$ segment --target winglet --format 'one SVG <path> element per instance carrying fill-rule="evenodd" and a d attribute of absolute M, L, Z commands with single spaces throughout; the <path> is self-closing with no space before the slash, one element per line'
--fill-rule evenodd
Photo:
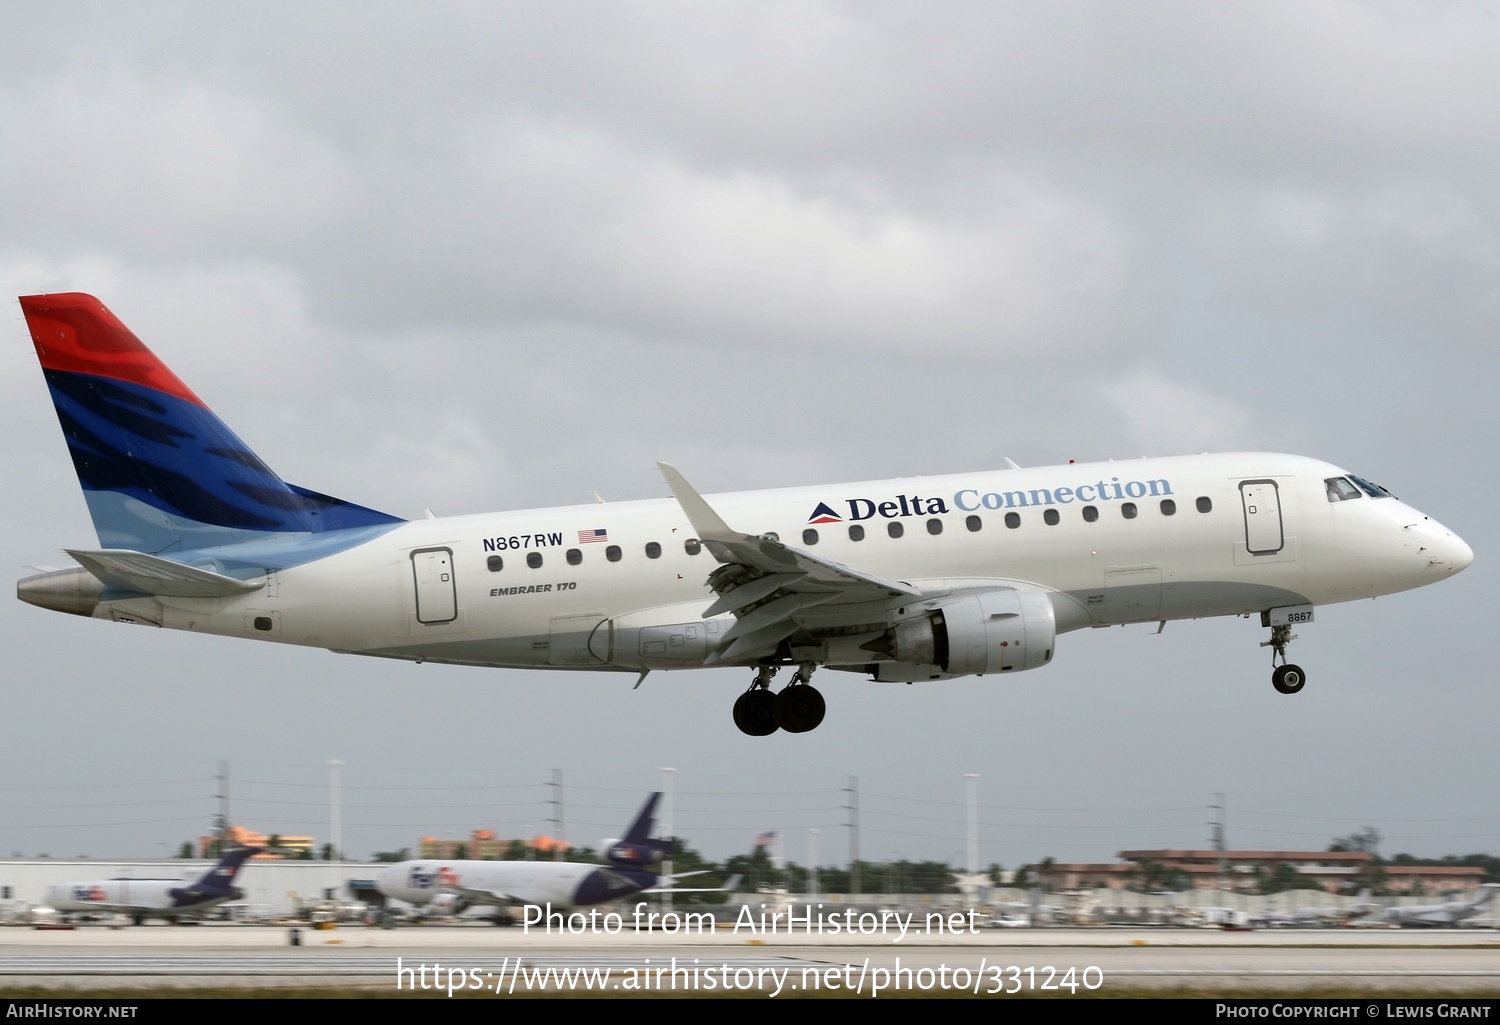
<path fill-rule="evenodd" d="M 718 514 L 672 465 L 659 461 L 658 466 L 678 502 L 701 540 L 728 541 L 744 540 L 747 536 L 731 529 Z"/>

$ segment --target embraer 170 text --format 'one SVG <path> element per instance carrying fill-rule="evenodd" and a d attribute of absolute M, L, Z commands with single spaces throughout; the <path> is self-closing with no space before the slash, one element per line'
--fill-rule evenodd
<path fill-rule="evenodd" d="M 1255 613 L 1270 632 L 1274 686 L 1284 694 L 1301 690 L 1306 676 L 1284 656 L 1294 628 L 1312 622 L 1314 606 L 1392 593 L 1443 580 L 1470 564 L 1473 552 L 1458 536 L 1377 485 L 1313 458 L 1263 453 L 1217 454 L 1055 466 L 702 497 L 675 468 L 659 464 L 675 498 L 408 521 L 283 482 L 96 298 L 71 292 L 20 299 L 99 538 L 100 548 L 68 550 L 80 566 L 27 577 L 17 584 L 22 601 L 76 615 L 410 660 L 497 667 L 647 672 L 715 666 L 748 667 L 753 679 L 734 705 L 734 722 L 749 735 L 811 731 L 824 718 L 824 698 L 809 682 L 818 666 L 904 683 L 1024 671 L 1051 662 L 1058 634 L 1087 627 Z M 782 667 L 792 679 L 775 695 L 769 685 Z"/>

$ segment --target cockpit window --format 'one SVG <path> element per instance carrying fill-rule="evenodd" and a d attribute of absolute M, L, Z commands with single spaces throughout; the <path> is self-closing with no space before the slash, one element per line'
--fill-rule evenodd
<path fill-rule="evenodd" d="M 1379 498 L 1394 497 L 1388 490 L 1378 485 L 1356 476 L 1350 475 L 1349 479 L 1351 480 L 1362 490 L 1372 498 Z"/>
<path fill-rule="evenodd" d="M 1362 498 L 1360 490 L 1349 480 L 1343 477 L 1326 478 L 1325 484 L 1328 501 L 1332 503 Z"/>

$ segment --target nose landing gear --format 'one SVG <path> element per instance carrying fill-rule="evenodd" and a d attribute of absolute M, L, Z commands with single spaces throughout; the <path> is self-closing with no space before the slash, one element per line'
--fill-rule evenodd
<path fill-rule="evenodd" d="M 791 733 L 804 733 L 816 728 L 824 718 L 826 707 L 823 695 L 808 683 L 817 664 L 808 662 L 800 665 L 792 681 L 778 693 L 773 695 L 769 688 L 777 669 L 771 666 L 760 667 L 747 691 L 736 700 L 733 710 L 735 724 L 743 732 L 752 736 L 766 736 L 781 729 Z"/>
<path fill-rule="evenodd" d="M 1273 647 L 1273 670 L 1272 679 L 1273 687 L 1282 694 L 1295 694 L 1302 690 L 1306 681 L 1305 672 L 1298 666 L 1286 662 L 1286 646 L 1296 638 L 1289 625 L 1271 626 L 1272 635 L 1270 640 L 1261 643 L 1262 648 L 1268 646 Z"/>

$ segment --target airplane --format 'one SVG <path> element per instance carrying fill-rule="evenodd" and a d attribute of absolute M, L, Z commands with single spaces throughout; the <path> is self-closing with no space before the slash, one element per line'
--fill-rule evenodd
<path fill-rule="evenodd" d="M 1430 928 L 1453 927 L 1474 916 L 1491 903 L 1500 884 L 1489 883 L 1482 886 L 1479 893 L 1469 901 L 1451 901 L 1434 905 L 1395 906 L 1384 909 L 1378 920 L 1403 928 Z"/>
<path fill-rule="evenodd" d="M 244 893 L 232 884 L 243 863 L 262 848 L 240 847 L 226 852 L 216 864 L 191 885 L 182 879 L 115 878 L 106 880 L 55 884 L 45 891 L 43 903 L 64 916 L 82 913 L 111 913 L 127 915 L 138 927 L 149 918 L 174 919 L 197 916 L 218 904 L 243 899 Z"/>
<path fill-rule="evenodd" d="M 1368 900 L 1372 892 L 1369 888 L 1360 891 L 1351 908 L 1309 906 L 1286 912 L 1275 911 L 1268 903 L 1263 911 L 1249 916 L 1248 923 L 1253 927 L 1273 927 L 1306 928 L 1334 924 L 1347 924 L 1364 916 L 1380 906 L 1370 904 Z"/>
<path fill-rule="evenodd" d="M 437 915 L 457 915 L 474 906 L 512 907 L 520 905 L 549 906 L 553 909 L 585 907 L 643 892 L 654 892 L 664 880 L 669 884 L 682 876 L 663 876 L 657 871 L 661 861 L 675 851 L 674 841 L 650 837 L 660 792 L 651 794 L 622 838 L 603 843 L 607 865 L 545 861 L 521 861 L 420 859 L 400 862 L 380 871 L 375 886 L 384 896 L 422 907 Z M 673 892 L 699 892 L 674 888 Z"/>
<path fill-rule="evenodd" d="M 735 724 L 747 735 L 812 731 L 824 719 L 826 700 L 809 682 L 818 667 L 906 683 L 1028 671 L 1051 663 L 1058 635 L 1079 629 L 1219 616 L 1257 616 L 1270 635 L 1273 687 L 1284 695 L 1302 691 L 1307 675 L 1285 657 L 1294 629 L 1313 623 L 1315 607 L 1423 587 L 1465 569 L 1474 555 L 1460 537 L 1374 483 L 1318 459 L 1269 453 L 1210 454 L 1022 469 L 1008 459 L 1004 470 L 703 497 L 673 465 L 657 464 L 674 498 L 409 521 L 284 482 L 97 299 L 77 292 L 19 298 L 99 538 L 99 547 L 66 549 L 78 565 L 31 575 L 17 582 L 21 601 L 80 616 L 412 661 L 513 668 L 637 673 L 637 689 L 651 671 L 740 666 L 752 676 L 732 707 Z M 782 668 L 792 677 L 776 694 L 770 686 Z"/>

